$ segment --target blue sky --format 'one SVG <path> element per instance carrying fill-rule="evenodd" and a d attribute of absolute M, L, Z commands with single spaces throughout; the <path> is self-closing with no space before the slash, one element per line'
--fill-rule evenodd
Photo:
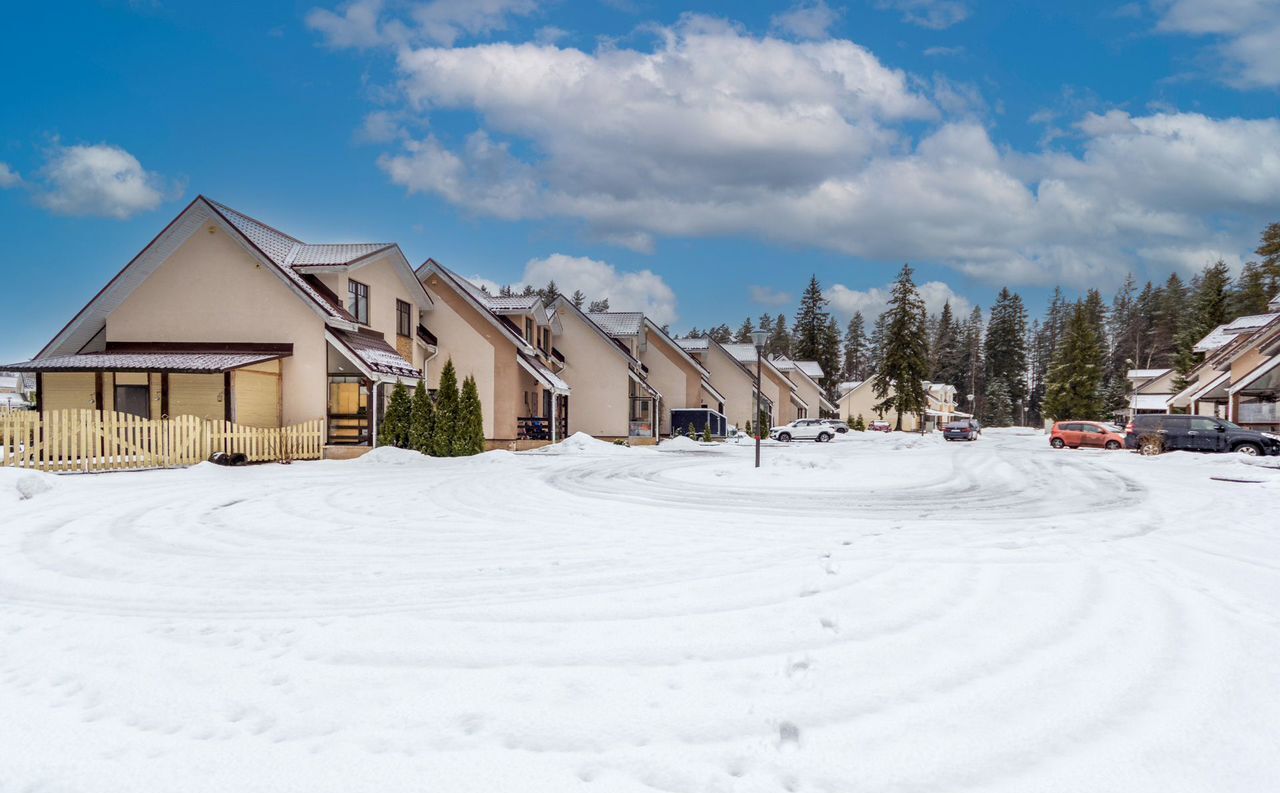
<path fill-rule="evenodd" d="M 1219 255 L 1235 266 L 1247 258 L 1264 223 L 1280 219 L 1279 4 L 1271 0 L 1157 0 L 1147 3 L 978 3 L 971 0 L 904 0 L 779 4 L 469 0 L 260 3 L 112 2 L 22 5 L 6 11 L 12 36 L 0 56 L 7 79 L 0 91 L 0 229 L 7 310 L 0 360 L 29 357 L 196 194 L 205 193 L 308 241 L 396 240 L 415 263 L 429 256 L 495 282 L 556 281 L 672 321 L 677 330 L 786 309 L 813 272 L 823 281 L 838 316 L 876 309 L 902 261 L 912 262 L 932 304 L 984 305 L 1006 283 L 1038 309 L 1051 287 L 1113 289 L 1130 269 L 1144 279 L 1194 271 Z"/>

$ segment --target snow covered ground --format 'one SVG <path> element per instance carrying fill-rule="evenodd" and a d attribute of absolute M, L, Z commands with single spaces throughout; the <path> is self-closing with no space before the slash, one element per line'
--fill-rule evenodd
<path fill-rule="evenodd" d="M 937 436 L 865 434 L 831 443 L 767 447 L 761 471 L 750 468 L 751 447 L 704 447 L 690 441 L 633 450 L 576 439 L 555 450 L 442 462 L 384 449 L 358 461 L 59 477 L 0 469 L 0 791 L 303 791 L 307 793 L 505 791 L 1219 791 L 1275 791 L 1280 775 L 1280 470 L 1272 460 L 1051 450 L 1042 435 L 990 431 L 980 443 L 946 444 Z"/>

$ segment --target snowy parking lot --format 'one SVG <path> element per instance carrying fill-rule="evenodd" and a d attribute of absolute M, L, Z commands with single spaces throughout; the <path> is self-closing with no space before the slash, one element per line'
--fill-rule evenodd
<path fill-rule="evenodd" d="M 757 472 L 749 448 L 675 443 L 633 450 L 575 438 L 556 450 L 439 461 L 386 449 L 356 461 L 58 477 L 0 469 L 0 791 L 305 791 L 309 793 L 503 791 L 1249 791 L 1275 790 L 1280 773 L 1280 472 L 1272 459 L 1050 450 L 1043 434 L 991 431 L 980 442 L 944 444 L 939 436 L 854 434 L 829 444 L 770 445 Z"/>

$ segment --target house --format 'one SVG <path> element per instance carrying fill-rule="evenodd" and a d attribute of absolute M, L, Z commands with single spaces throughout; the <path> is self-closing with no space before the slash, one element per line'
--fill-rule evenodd
<path fill-rule="evenodd" d="M 877 411 L 875 406 L 884 400 L 875 395 L 874 378 L 868 378 L 843 393 L 838 401 L 839 417 L 848 423 L 854 422 L 859 415 L 867 422 L 879 419 L 887 420 L 896 426 L 898 416 L 895 410 Z M 927 406 L 924 417 L 924 429 L 929 430 L 939 429 L 947 423 L 959 418 L 969 418 L 971 414 L 959 411 L 956 406 L 956 387 L 947 384 L 924 381 Z M 921 417 L 916 415 L 903 415 L 902 420 L 903 431 L 921 431 Z M 894 395 L 891 387 L 888 396 Z"/>
<path fill-rule="evenodd" d="M 494 296 L 430 258 L 415 271 L 434 306 L 423 330 L 436 346 L 425 384 L 436 390 L 444 361 L 452 360 L 460 380 L 472 375 L 476 382 L 482 407 L 484 435 L 490 448 L 530 448 L 565 438 L 569 431 L 571 386 L 559 375 L 566 366 L 564 355 L 556 346 L 562 329 L 557 312 L 547 308 L 539 295 Z"/>
<path fill-rule="evenodd" d="M 709 383 L 721 397 L 719 411 L 736 427 L 745 429 L 748 425 L 755 427 L 756 398 L 754 358 L 750 367 L 743 363 L 723 345 L 708 337 L 676 339 L 676 343 L 693 357 L 710 375 Z M 768 396 L 769 388 L 762 382 L 763 397 L 761 409 L 769 415 L 772 423 L 776 416 L 775 399 Z M 765 368 L 762 364 L 762 381 Z"/>
<path fill-rule="evenodd" d="M 344 454 L 342 447 L 369 447 L 376 432 L 377 410 L 394 382 L 416 383 L 434 345 L 421 331 L 421 319 L 433 306 L 397 244 L 391 243 L 308 244 L 232 208 L 199 195 L 77 313 L 32 360 L 0 368 L 35 373 L 37 400 L 42 410 L 88 408 L 153 417 L 191 415 L 256 427 L 276 427 L 326 418 L 326 453 Z"/>
<path fill-rule="evenodd" d="M 1121 420 L 1127 420 L 1138 414 L 1147 413 L 1167 413 L 1166 401 L 1173 395 L 1176 372 L 1169 368 L 1153 368 L 1151 369 L 1132 369 L 1127 371 L 1126 378 L 1129 384 L 1129 394 L 1126 407 L 1122 412 Z"/>
<path fill-rule="evenodd" d="M 24 375 L 18 372 L 0 372 L 0 410 L 12 408 L 26 408 L 28 404 L 26 400 L 26 393 Z"/>
<path fill-rule="evenodd" d="M 563 296 L 559 296 L 551 306 L 561 324 L 561 332 L 556 341 L 566 364 L 559 374 L 574 391 L 574 408 L 569 412 L 568 433 L 583 432 L 602 439 L 624 439 L 634 443 L 655 443 L 659 436 L 659 406 L 664 400 L 664 394 L 649 381 L 649 370 L 631 351 L 627 344 L 609 335 L 588 315 Z"/>
<path fill-rule="evenodd" d="M 793 402 L 796 408 L 795 418 L 814 418 L 836 414 L 838 408 L 827 399 L 819 381 L 825 376 L 821 367 L 816 361 L 795 361 L 785 356 L 774 356 L 771 361 L 777 369 L 783 372 L 795 387 Z"/>
<path fill-rule="evenodd" d="M 646 382 L 663 395 L 657 410 L 659 435 L 668 436 L 685 427 L 673 427 L 672 411 L 695 409 L 707 409 L 722 414 L 725 398 L 710 382 L 711 373 L 659 326 L 641 312 L 598 312 L 588 314 L 589 318 L 608 335 L 625 346 L 628 352 L 639 361 L 647 372 Z"/>
<path fill-rule="evenodd" d="M 771 405 L 770 420 L 772 424 L 784 424 L 795 420 L 802 411 L 806 414 L 817 415 L 818 405 L 810 405 L 799 397 L 796 384 L 766 355 L 760 362 L 760 389 L 767 405 Z M 752 344 L 723 344 L 724 349 L 736 360 L 754 374 L 757 363 L 757 350 Z"/>
<path fill-rule="evenodd" d="M 1186 375 L 1187 387 L 1167 399 L 1166 409 L 1227 419 L 1254 429 L 1273 430 L 1280 428 L 1280 414 L 1277 410 L 1276 398 L 1280 382 L 1280 312 L 1242 317 L 1218 327 L 1195 345 L 1195 351 L 1204 353 L 1204 360 Z M 1273 307 L 1280 308 L 1280 297 L 1272 301 Z"/>

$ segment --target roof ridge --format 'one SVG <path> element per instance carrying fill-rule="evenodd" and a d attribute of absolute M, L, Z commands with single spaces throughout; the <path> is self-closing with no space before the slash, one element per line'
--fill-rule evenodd
<path fill-rule="evenodd" d="M 270 231 L 286 238 L 300 245 L 307 244 L 297 238 L 245 213 L 202 195 L 201 197 L 219 209 L 235 214 Z"/>

